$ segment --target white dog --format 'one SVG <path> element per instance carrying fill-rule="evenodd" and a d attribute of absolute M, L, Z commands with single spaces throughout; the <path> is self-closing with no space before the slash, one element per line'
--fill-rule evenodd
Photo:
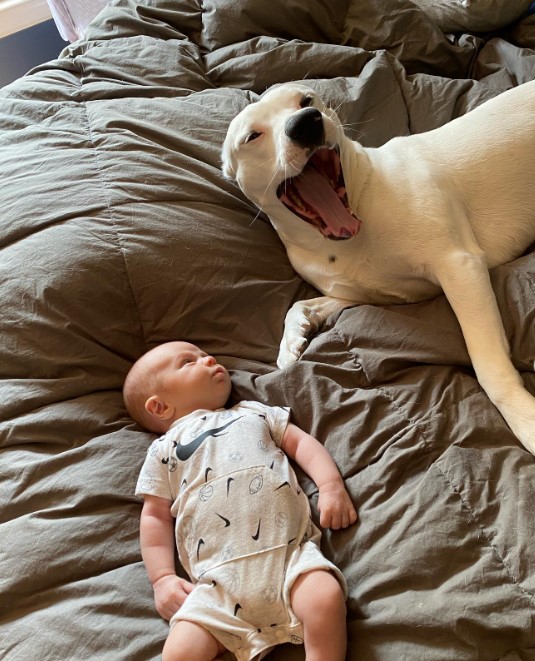
<path fill-rule="evenodd" d="M 235 178 L 245 195 L 267 214 L 285 245 L 293 268 L 326 296 L 296 303 L 288 313 L 278 363 L 281 368 L 299 357 L 307 337 L 332 313 L 355 304 L 384 304 L 421 301 L 444 291 L 459 321 L 478 380 L 523 445 L 535 455 L 535 400 L 526 390 L 510 359 L 508 344 L 487 269 L 518 257 L 535 239 L 535 81 L 513 88 L 440 128 L 425 133 L 394 139 L 378 149 L 365 148 L 345 136 L 336 113 L 325 106 L 312 90 L 296 84 L 278 86 L 244 109 L 231 123 L 223 148 L 223 172 L 228 178 Z"/>

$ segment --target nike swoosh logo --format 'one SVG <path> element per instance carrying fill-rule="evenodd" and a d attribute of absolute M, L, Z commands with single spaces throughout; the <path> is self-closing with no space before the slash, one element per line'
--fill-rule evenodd
<path fill-rule="evenodd" d="M 225 527 L 231 526 L 230 525 L 230 520 L 217 513 L 215 514 L 225 523 Z"/>
<path fill-rule="evenodd" d="M 202 444 L 207 438 L 214 437 L 218 437 L 223 431 L 243 417 L 241 416 L 232 420 L 228 423 L 218 428 L 208 430 L 191 442 L 186 445 L 178 444 L 174 452 L 180 461 L 187 461 Z"/>
<path fill-rule="evenodd" d="M 253 540 L 258 541 L 259 537 L 261 522 L 261 518 L 258 523 L 257 531 L 256 531 L 255 535 L 252 535 Z"/>

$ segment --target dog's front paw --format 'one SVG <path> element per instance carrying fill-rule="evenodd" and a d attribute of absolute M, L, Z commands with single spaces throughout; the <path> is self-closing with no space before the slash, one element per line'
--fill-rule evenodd
<path fill-rule="evenodd" d="M 524 388 L 522 383 L 516 382 L 505 391 L 506 392 L 501 394 L 501 400 L 496 397 L 494 400 L 497 407 L 505 419 L 511 429 L 518 439 L 531 454 L 535 456 L 535 398 Z"/>
<path fill-rule="evenodd" d="M 307 336 L 315 328 L 310 319 L 312 312 L 303 302 L 298 302 L 292 306 L 287 315 L 285 321 L 285 328 L 279 351 L 277 362 L 277 366 L 281 369 L 297 361 L 308 343 Z"/>
<path fill-rule="evenodd" d="M 307 345 L 307 341 L 306 337 L 299 337 L 292 341 L 285 336 L 281 344 L 277 360 L 277 366 L 282 369 L 290 365 L 298 360 Z"/>

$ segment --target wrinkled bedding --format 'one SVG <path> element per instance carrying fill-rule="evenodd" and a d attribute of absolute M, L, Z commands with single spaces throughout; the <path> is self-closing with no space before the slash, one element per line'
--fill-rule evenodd
<path fill-rule="evenodd" d="M 305 79 L 337 109 L 350 135 L 367 146 L 439 126 L 508 88 L 535 78 L 535 16 L 523 15 L 491 32 L 444 32 L 421 7 L 405 0 L 172 0 L 118 0 L 95 18 L 84 39 L 0 92 L 0 459 L 0 658 L 6 661 L 145 661 L 159 658 L 168 625 L 158 617 L 139 551 L 138 530 L 141 502 L 133 495 L 136 478 L 152 437 L 133 423 L 123 407 L 121 387 L 131 363 L 151 346 L 178 338 L 199 344 L 233 371 L 233 402 L 245 398 L 291 406 L 295 422 L 322 440 L 335 458 L 358 509 L 359 522 L 348 530 L 323 533 L 323 550 L 343 570 L 348 582 L 348 658 L 352 661 L 511 661 L 535 659 L 535 461 L 516 440 L 475 380 L 456 319 L 443 296 L 416 305 L 352 308 L 329 320 L 298 362 L 282 372 L 274 367 L 285 314 L 292 302 L 316 293 L 295 274 L 271 225 L 220 172 L 220 149 L 231 117 L 274 83 Z M 515 361 L 530 391 L 535 394 L 535 255 L 531 252 L 491 273 Z M 269 658 L 282 661 L 305 659 L 302 647 L 278 647 Z M 316 515 L 315 485 L 299 473 Z"/>

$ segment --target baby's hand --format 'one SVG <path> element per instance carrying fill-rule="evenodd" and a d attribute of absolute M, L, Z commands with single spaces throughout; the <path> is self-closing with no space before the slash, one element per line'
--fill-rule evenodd
<path fill-rule="evenodd" d="M 357 515 L 355 509 L 342 481 L 328 483 L 319 488 L 318 508 L 320 513 L 320 525 L 324 528 L 338 529 L 348 527 L 357 521 Z"/>
<path fill-rule="evenodd" d="M 155 602 L 156 608 L 161 617 L 168 621 L 180 609 L 189 593 L 195 588 L 193 584 L 175 575 L 170 574 L 159 579 L 153 584 Z"/>

